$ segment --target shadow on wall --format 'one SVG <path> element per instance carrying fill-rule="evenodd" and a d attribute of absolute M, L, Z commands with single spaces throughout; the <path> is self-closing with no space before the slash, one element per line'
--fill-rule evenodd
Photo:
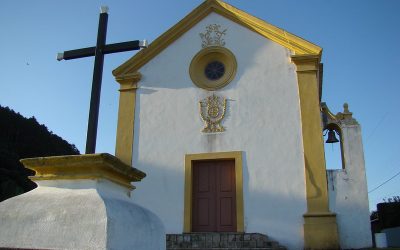
<path fill-rule="evenodd" d="M 249 168 L 247 164 L 247 153 L 243 152 L 243 182 L 245 225 L 245 231 L 249 233 L 260 233 L 268 235 L 272 240 L 276 240 L 282 245 L 290 249 L 296 249 L 303 248 L 304 243 L 303 222 L 304 224 L 303 215 L 307 211 L 305 192 L 303 196 L 297 196 L 289 189 L 283 188 L 277 192 L 263 192 L 259 190 L 250 189 L 251 180 L 249 174 Z M 287 179 L 275 179 L 271 186 L 289 186 L 288 184 L 292 182 L 292 179 L 288 177 Z M 271 165 L 269 169 L 266 164 L 265 170 L 273 174 L 274 168 Z M 298 187 L 302 189 L 304 187 Z"/>

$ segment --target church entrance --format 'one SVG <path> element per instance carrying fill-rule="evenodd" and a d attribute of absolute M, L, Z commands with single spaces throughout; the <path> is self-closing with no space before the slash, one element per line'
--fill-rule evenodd
<path fill-rule="evenodd" d="M 192 232 L 236 232 L 236 191 L 235 168 L 235 160 L 207 160 L 203 161 L 194 161 L 193 166 L 192 211 Z"/>

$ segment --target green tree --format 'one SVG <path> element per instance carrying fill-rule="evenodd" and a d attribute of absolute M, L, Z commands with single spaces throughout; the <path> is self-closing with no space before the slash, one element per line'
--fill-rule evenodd
<path fill-rule="evenodd" d="M 64 155 L 75 155 L 79 154 L 79 150 L 74 145 L 69 143 L 60 137 L 48 130 L 46 126 L 38 123 L 34 117 L 26 118 L 7 107 L 0 106 L 0 202 L 9 198 L 31 190 L 36 187 L 35 183 L 29 180 L 28 176 L 33 175 L 34 172 L 24 167 L 18 160 L 25 158 Z"/>

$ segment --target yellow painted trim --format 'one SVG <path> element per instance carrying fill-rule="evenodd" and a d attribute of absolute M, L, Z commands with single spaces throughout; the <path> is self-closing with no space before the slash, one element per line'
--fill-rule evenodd
<path fill-rule="evenodd" d="M 339 249 L 339 240 L 336 219 L 336 214 L 329 212 L 329 204 L 323 142 L 319 96 L 319 80 L 318 75 L 320 60 L 320 56 L 316 55 L 297 55 L 292 57 L 292 61 L 296 64 L 297 70 L 297 76 L 299 92 L 304 156 L 305 165 L 307 212 L 304 216 L 304 229 L 305 249 Z"/>
<path fill-rule="evenodd" d="M 237 64 L 236 59 L 233 53 L 229 50 L 223 47 L 217 46 L 210 46 L 199 51 L 194 57 L 191 62 L 189 69 L 189 73 L 192 80 L 194 84 L 201 88 L 209 90 L 216 90 L 221 88 L 227 85 L 235 77 L 237 68 Z M 207 65 L 214 61 L 218 61 L 224 64 L 225 68 L 225 72 L 223 76 L 219 79 L 215 80 L 210 80 L 206 77 L 205 73 L 205 69 Z"/>
<path fill-rule="evenodd" d="M 141 77 L 139 72 L 128 74 L 120 76 L 115 79 L 120 83 L 120 95 L 119 102 L 118 119 L 116 140 L 116 144 L 115 155 L 123 162 L 128 165 L 132 165 L 133 150 L 134 130 L 134 124 L 136 101 L 136 91 L 138 87 L 137 84 Z"/>
<path fill-rule="evenodd" d="M 332 250 L 335 249 L 339 250 L 339 238 L 336 220 L 336 215 L 331 213 L 326 214 L 308 214 L 304 215 L 304 240 L 305 244 L 304 249 L 319 249 L 323 250 L 330 249 Z"/>
<path fill-rule="evenodd" d="M 191 228 L 192 222 L 191 223 L 192 213 L 192 171 L 193 161 L 210 160 L 216 160 L 231 159 L 235 160 L 235 167 L 236 189 L 236 212 L 237 228 L 237 232 L 244 232 L 244 215 L 243 192 L 243 174 L 242 151 L 234 151 L 230 152 L 219 152 L 211 153 L 189 154 L 185 155 L 185 181 L 184 204 L 184 232 L 187 233 L 191 232 Z"/>
<path fill-rule="evenodd" d="M 320 47 L 305 40 L 288 32 L 251 15 L 228 4 L 218 0 L 208 0 L 205 1 L 175 25 L 152 42 L 147 49 L 143 49 L 123 64 L 121 65 L 113 71 L 113 75 L 117 77 L 129 73 L 135 72 L 148 62 L 195 25 L 212 12 L 217 13 L 240 25 L 241 25 L 289 49 L 298 55 L 305 54 L 321 54 L 322 50 Z"/>
<path fill-rule="evenodd" d="M 133 168 L 129 165 L 125 164 L 117 158 L 107 153 L 103 153 L 101 154 L 78 155 L 45 157 L 22 159 L 21 161 L 25 167 L 36 171 L 35 176 L 29 178 L 34 181 L 47 180 L 74 179 L 107 179 L 113 182 L 134 190 L 134 186 L 130 183 L 139 181 L 147 175 L 145 173 L 137 169 Z"/>

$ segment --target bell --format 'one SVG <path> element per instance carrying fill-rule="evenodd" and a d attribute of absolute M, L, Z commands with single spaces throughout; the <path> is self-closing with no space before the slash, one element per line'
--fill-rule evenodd
<path fill-rule="evenodd" d="M 336 138 L 334 130 L 329 130 L 328 135 L 328 139 L 327 137 L 326 143 L 336 143 L 340 141 Z"/>

